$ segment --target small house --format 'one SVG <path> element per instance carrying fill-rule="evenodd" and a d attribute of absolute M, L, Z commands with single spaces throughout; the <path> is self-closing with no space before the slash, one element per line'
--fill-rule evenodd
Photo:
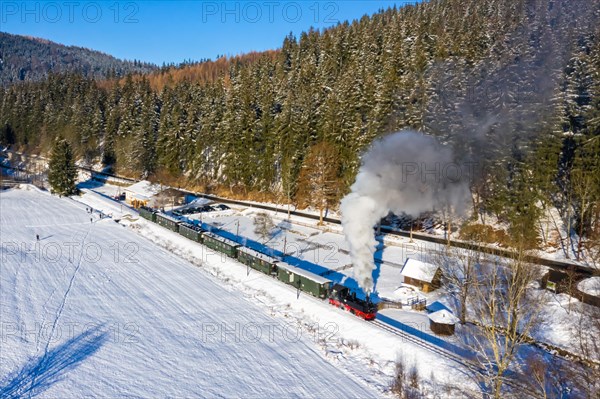
<path fill-rule="evenodd" d="M 460 321 L 456 316 L 446 309 L 442 309 L 428 315 L 430 322 L 430 330 L 436 334 L 443 335 L 453 335 L 455 331 L 455 325 Z"/>
<path fill-rule="evenodd" d="M 402 269 L 401 273 L 404 279 L 404 283 L 414 286 L 426 293 L 430 292 L 441 286 L 441 270 L 438 266 L 413 259 L 407 258 Z"/>
<path fill-rule="evenodd" d="M 569 275 L 566 273 L 552 269 L 550 269 L 544 276 L 542 279 L 542 287 L 556 293 L 569 292 Z"/>
<path fill-rule="evenodd" d="M 159 185 L 143 180 L 128 187 L 124 189 L 126 202 L 136 208 L 143 206 L 148 206 L 153 197 L 158 194 L 161 190 Z"/>

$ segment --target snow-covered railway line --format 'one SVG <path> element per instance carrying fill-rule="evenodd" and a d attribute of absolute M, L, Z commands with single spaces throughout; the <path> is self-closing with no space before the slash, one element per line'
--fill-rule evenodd
<path fill-rule="evenodd" d="M 396 335 L 414 344 L 454 362 L 466 368 L 479 375 L 485 375 L 485 370 L 474 362 L 470 361 L 459 355 L 446 350 L 430 343 L 425 340 L 403 331 L 377 319 L 368 323 L 371 323 L 379 328 Z M 532 398 L 542 398 L 528 387 L 510 380 L 505 380 L 504 383 L 514 389 L 518 389 L 520 393 L 525 393 Z"/>
<path fill-rule="evenodd" d="M 388 234 L 403 237 L 429 242 L 442 245 L 449 245 L 455 247 L 473 249 L 483 253 L 486 253 L 503 257 L 510 257 L 515 255 L 511 251 L 452 239 L 450 240 L 417 232 L 412 232 L 396 229 L 386 226 L 381 226 L 381 231 Z M 526 259 L 530 262 L 562 271 L 574 268 L 576 272 L 589 277 L 598 271 L 582 264 L 539 257 L 532 255 L 527 255 Z M 283 209 L 269 205 L 229 199 L 207 194 L 198 193 L 193 191 L 177 188 L 182 192 L 222 203 L 238 205 L 277 212 Z M 84 171 L 92 174 L 97 177 L 104 177 L 108 178 L 119 179 L 131 184 L 141 181 L 138 179 L 134 179 L 104 172 L 99 172 L 87 167 L 77 166 L 77 168 Z M 295 210 L 290 210 L 289 214 L 315 220 L 319 220 L 319 215 L 312 214 Z M 330 217 L 324 217 L 323 221 L 335 224 L 341 224 L 341 220 Z M 14 167 L 4 165 L 3 167 L 9 169 L 19 169 Z M 24 153 L 14 152 L 21 156 L 26 156 Z M 23 171 L 30 172 L 30 171 L 23 169 Z"/>
<path fill-rule="evenodd" d="M 386 323 L 376 319 L 370 322 L 371 323 L 379 328 L 396 335 L 421 347 L 440 355 L 474 371 L 480 371 L 475 364 L 468 361 L 462 357 L 449 351 L 447 351 L 422 339 L 398 329 Z"/>

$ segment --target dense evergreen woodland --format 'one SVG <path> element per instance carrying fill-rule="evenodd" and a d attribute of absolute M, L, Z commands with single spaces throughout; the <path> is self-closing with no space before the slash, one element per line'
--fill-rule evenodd
<path fill-rule="evenodd" d="M 592 237 L 600 227 L 600 0 L 433 0 L 416 5 L 388 10 L 320 32 L 313 30 L 284 39 L 280 50 L 203 65 L 201 74 L 166 69 L 149 75 L 130 75 L 122 79 L 98 80 L 74 74 L 55 74 L 40 82 L 15 84 L 0 91 L 0 115 L 2 142 L 32 151 L 48 152 L 57 134 L 68 139 L 77 155 L 91 162 L 99 160 L 121 173 L 236 194 L 288 198 L 300 204 L 310 204 L 311 182 L 305 183 L 306 171 L 318 164 L 309 153 L 324 153 L 335 171 L 326 177 L 334 191 L 332 203 L 347 191 L 360 165 L 360 154 L 374 138 L 406 127 L 426 132 L 455 147 L 457 158 L 477 163 L 471 183 L 474 201 L 474 216 L 485 223 L 491 215 L 507 223 L 511 235 L 540 240 L 538 224 L 545 209 L 556 207 L 572 231 Z"/>
<path fill-rule="evenodd" d="M 159 68 L 155 65 L 138 61 L 129 61 L 121 60 L 101 52 L 74 46 L 66 46 L 43 39 L 16 35 L 0 32 L 0 87 L 23 81 L 37 81 L 47 78 L 49 73 L 54 73 L 71 71 L 79 73 L 85 76 L 100 78 L 114 76 L 123 76 L 128 73 L 139 72 L 149 72 Z"/>

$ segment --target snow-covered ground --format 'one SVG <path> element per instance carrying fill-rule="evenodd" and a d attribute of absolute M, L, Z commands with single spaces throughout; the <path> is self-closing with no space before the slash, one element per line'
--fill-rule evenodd
<path fill-rule="evenodd" d="M 592 277 L 581 281 L 578 285 L 578 289 L 590 295 L 596 296 L 600 296 L 600 277 Z"/>
<path fill-rule="evenodd" d="M 5 377 L 2 382 L 2 397 L 30 392 L 50 397 L 156 397 L 179 396 L 229 397 L 234 396 L 267 397 L 373 397 L 379 395 L 376 390 L 335 367 L 320 355 L 315 342 L 306 336 L 296 337 L 297 328 L 272 318 L 237 291 L 226 289 L 195 267 L 108 219 L 101 220 L 86 213 L 84 204 L 67 199 L 60 199 L 32 190 L 12 190 L 1 194 L 1 236 L 3 253 L 1 279 L 2 346 L 0 372 Z"/>
<path fill-rule="evenodd" d="M 88 188 L 82 196 L 74 199 L 53 197 L 29 186 L 0 193 L 0 241 L 2 252 L 0 307 L 2 330 L 0 396 L 37 395 L 48 397 L 152 397 L 181 396 L 228 397 L 331 397 L 358 398 L 386 396 L 394 370 L 394 363 L 399 355 L 418 368 L 420 375 L 428 379 L 434 374 L 438 383 L 477 393 L 477 385 L 455 364 L 310 296 L 299 294 L 292 288 L 152 223 L 141 220 L 127 208 Z M 99 219 L 99 210 L 113 218 Z M 85 209 L 90 207 L 95 209 L 91 216 Z"/>
<path fill-rule="evenodd" d="M 186 216 L 231 233 L 236 234 L 258 242 L 265 242 L 269 247 L 283 251 L 301 260 L 317 264 L 324 268 L 334 270 L 350 278 L 353 272 L 347 246 L 342 231 L 341 226 L 327 223 L 323 226 L 317 226 L 317 221 L 295 216 L 288 220 L 286 212 L 272 212 L 259 209 L 234 206 L 232 210 L 200 213 Z M 445 246 L 429 242 L 397 236 L 382 236 L 379 240 L 385 244 L 374 256 L 384 261 L 379 267 L 376 289 L 379 297 L 403 303 L 426 298 L 428 305 L 439 300 L 450 308 L 447 296 L 442 288 L 426 294 L 403 283 L 401 268 L 407 257 L 422 261 L 435 263 L 436 255 L 445 251 Z M 541 310 L 544 315 L 543 327 L 535 332 L 534 336 L 541 341 L 561 347 L 574 353 L 578 352 L 577 344 L 573 341 L 573 326 L 577 325 L 579 312 L 571 312 L 571 308 L 588 307 L 571 298 L 572 305 L 566 306 L 565 302 L 570 300 L 563 295 L 547 294 L 548 302 Z M 271 216 L 275 225 L 270 236 L 263 238 L 254 231 L 254 216 L 264 211 Z M 391 317 L 408 324 L 420 325 L 425 314 L 408 310 L 390 312 Z M 114 193 L 114 186 L 107 185 L 94 188 L 98 192 Z"/>

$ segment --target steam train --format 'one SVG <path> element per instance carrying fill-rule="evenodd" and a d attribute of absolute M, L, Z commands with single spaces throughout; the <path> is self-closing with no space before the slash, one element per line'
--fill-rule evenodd
<path fill-rule="evenodd" d="M 251 268 L 270 276 L 301 291 L 322 299 L 328 299 L 330 304 L 343 309 L 366 320 L 374 320 L 377 310 L 377 305 L 370 300 L 368 296 L 364 299 L 359 298 L 351 288 L 341 284 L 334 284 L 332 280 L 322 276 L 289 264 L 266 253 L 247 247 L 213 232 L 209 232 L 196 224 L 184 222 L 149 207 L 140 207 L 139 212 L 140 216 L 163 227 L 173 231 L 193 241 L 197 242 L 237 260 Z"/>
<path fill-rule="evenodd" d="M 329 303 L 335 306 L 346 310 L 366 320 L 372 320 L 376 318 L 377 306 L 370 299 L 368 295 L 365 300 L 356 297 L 356 292 L 352 292 L 349 288 L 339 284 L 335 284 L 332 288 L 329 297 Z"/>

